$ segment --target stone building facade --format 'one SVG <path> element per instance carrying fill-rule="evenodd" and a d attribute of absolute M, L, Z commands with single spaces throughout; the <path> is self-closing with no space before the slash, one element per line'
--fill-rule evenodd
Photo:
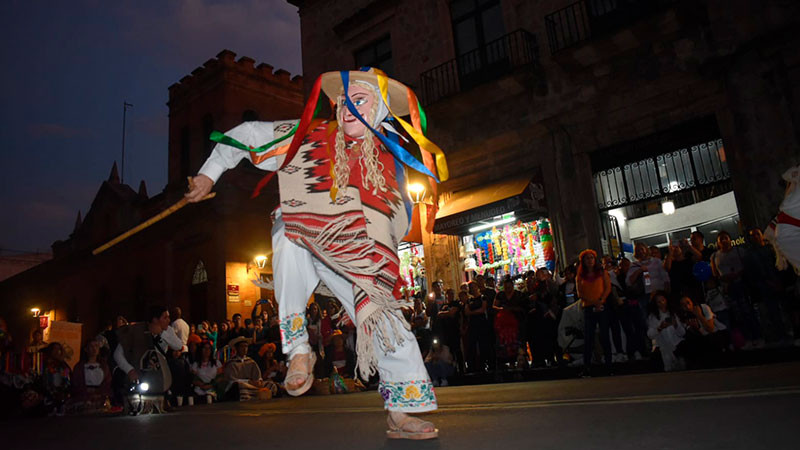
<path fill-rule="evenodd" d="M 269 270 L 270 264 L 260 271 L 253 260 L 256 255 L 271 255 L 269 239 L 270 222 L 269 213 L 277 204 L 277 188 L 269 185 L 256 200 L 250 198 L 252 190 L 264 173 L 245 163 L 224 174 L 215 187 L 216 198 L 184 207 L 160 222 L 95 256 L 91 250 L 171 206 L 181 199 L 187 187 L 186 177 L 195 174 L 207 157 L 213 145 L 207 138 L 212 130 L 225 131 L 246 120 L 276 120 L 300 116 L 303 107 L 302 78 L 264 64 L 255 65 L 253 59 L 224 50 L 169 88 L 168 183 L 162 192 L 149 197 L 143 181 L 136 190 L 120 181 L 115 163 L 107 180 L 102 183 L 88 212 L 77 220 L 74 230 L 67 239 L 53 243 L 53 259 L 0 283 L 0 315 L 7 320 L 19 346 L 37 322 L 29 315 L 30 308 L 37 307 L 52 319 L 82 322 L 84 337 L 94 335 L 106 321 L 120 314 L 131 320 L 143 320 L 149 305 L 181 306 L 186 319 L 194 323 L 205 319 L 219 321 L 239 311 L 247 318 L 256 301 L 267 294 L 248 281 Z"/>
<path fill-rule="evenodd" d="M 542 173 L 547 209 L 561 262 L 571 259 L 587 246 L 611 252 L 608 233 L 609 214 L 602 204 L 600 174 L 646 160 L 658 163 L 660 157 L 686 150 L 685 168 L 694 170 L 694 179 L 636 195 L 627 179 L 618 181 L 630 191 L 619 203 L 642 213 L 660 212 L 659 202 L 673 198 L 679 208 L 732 190 L 740 227 L 765 226 L 777 211 L 783 193 L 779 177 L 789 166 L 800 163 L 800 39 L 792 31 L 800 20 L 800 3 L 771 0 L 669 0 L 635 1 L 595 0 L 288 0 L 298 7 L 301 19 L 304 78 L 313 80 L 322 72 L 373 63 L 416 90 L 425 104 L 429 119 L 429 136 L 446 151 L 452 178 L 441 185 L 440 205 L 462 192 L 515 177 Z M 452 287 L 463 268 L 451 267 L 459 258 L 455 237 L 436 234 L 428 239 L 425 250 L 429 279 L 443 278 Z M 691 150 L 707 153 L 728 166 L 723 177 L 707 179 Z"/>

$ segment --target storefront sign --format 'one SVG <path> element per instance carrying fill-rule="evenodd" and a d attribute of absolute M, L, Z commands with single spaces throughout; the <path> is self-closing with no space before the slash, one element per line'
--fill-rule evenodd
<path fill-rule="evenodd" d="M 489 220 L 507 213 L 516 212 L 519 219 L 527 216 L 532 217 L 538 214 L 546 216 L 547 210 L 544 195 L 543 185 L 533 179 L 522 193 L 511 197 L 438 219 L 434 226 L 434 233 L 445 234 L 451 234 L 456 231 L 464 231 L 463 229 L 481 221 Z"/>
<path fill-rule="evenodd" d="M 47 316 L 40 316 L 38 317 L 39 321 L 39 327 L 43 329 L 48 327 L 49 325 L 49 317 Z"/>
<path fill-rule="evenodd" d="M 239 292 L 239 285 L 237 284 L 228 284 L 227 287 L 228 302 L 238 302 L 240 301 Z"/>

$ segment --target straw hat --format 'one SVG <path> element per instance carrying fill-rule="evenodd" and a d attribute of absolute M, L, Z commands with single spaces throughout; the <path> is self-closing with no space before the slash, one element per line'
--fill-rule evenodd
<path fill-rule="evenodd" d="M 248 338 L 243 336 L 240 336 L 235 338 L 228 342 L 228 346 L 230 347 L 234 347 L 240 343 L 245 343 L 249 345 L 252 341 Z"/>
<path fill-rule="evenodd" d="M 408 89 L 405 85 L 391 78 L 387 77 L 388 83 L 388 91 L 389 101 L 392 112 L 398 116 L 405 116 L 409 114 L 409 109 L 407 93 Z M 332 72 L 327 72 L 321 75 L 321 88 L 324 92 L 331 100 L 336 101 L 337 97 L 342 94 L 343 85 L 340 71 L 334 71 Z M 351 83 L 354 81 L 361 81 L 366 82 L 378 87 L 378 80 L 374 68 L 369 68 L 369 71 L 349 71 L 349 78 Z"/>

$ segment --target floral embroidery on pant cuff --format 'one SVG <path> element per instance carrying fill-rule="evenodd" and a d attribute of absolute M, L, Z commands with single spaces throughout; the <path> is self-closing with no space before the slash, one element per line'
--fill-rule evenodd
<path fill-rule="evenodd" d="M 389 382 L 381 381 L 379 385 L 379 391 L 383 398 L 387 407 L 394 408 L 412 408 L 436 405 L 437 403 L 432 384 L 428 378 L 424 380 L 417 380 L 397 382 Z"/>
<path fill-rule="evenodd" d="M 305 313 L 296 313 L 285 317 L 281 321 L 280 328 L 282 341 L 284 346 L 289 346 L 299 340 L 302 336 L 306 335 L 306 318 Z"/>

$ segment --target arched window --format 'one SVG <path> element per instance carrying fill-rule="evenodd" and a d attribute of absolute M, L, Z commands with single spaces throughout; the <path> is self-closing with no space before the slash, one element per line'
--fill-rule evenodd
<path fill-rule="evenodd" d="M 257 121 L 259 120 L 259 116 L 257 112 L 252 110 L 247 110 L 243 112 L 242 117 L 242 122 L 253 121 Z"/>
<path fill-rule="evenodd" d="M 205 268 L 204 264 L 201 259 L 195 267 L 194 272 L 192 278 L 192 285 L 197 285 L 208 281 L 207 272 Z"/>

